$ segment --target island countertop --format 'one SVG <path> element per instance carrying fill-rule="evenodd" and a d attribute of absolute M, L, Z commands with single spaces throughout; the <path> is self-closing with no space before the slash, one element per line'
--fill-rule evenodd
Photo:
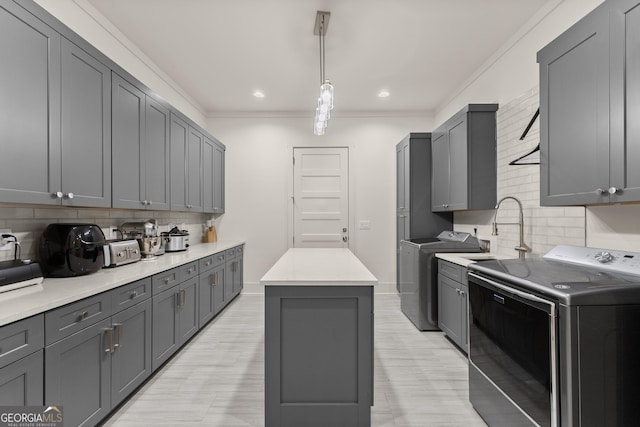
<path fill-rule="evenodd" d="M 378 282 L 376 278 L 348 248 L 291 248 L 283 255 L 261 279 L 261 283 L 266 286 L 373 286 Z"/>

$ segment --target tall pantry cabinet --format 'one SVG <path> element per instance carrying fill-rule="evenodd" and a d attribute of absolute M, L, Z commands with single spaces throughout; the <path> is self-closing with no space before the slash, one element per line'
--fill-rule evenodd
<path fill-rule="evenodd" d="M 434 237 L 442 231 L 452 229 L 453 217 L 451 212 L 437 213 L 431 213 L 431 133 L 409 133 L 396 147 L 397 183 L 397 227 L 396 244 L 397 288 L 399 284 L 399 271 L 400 241 L 415 238 Z"/>

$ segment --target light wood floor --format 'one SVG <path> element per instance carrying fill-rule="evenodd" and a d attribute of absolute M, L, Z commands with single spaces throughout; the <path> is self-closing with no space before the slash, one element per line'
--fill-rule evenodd
<path fill-rule="evenodd" d="M 105 426 L 216 426 L 264 426 L 264 295 L 243 293 L 219 316 L 208 325 L 175 357 L 166 364 L 146 385 L 106 422 Z M 450 343 L 441 332 L 419 332 L 400 311 L 398 294 L 375 294 L 375 378 L 374 405 L 372 409 L 372 426 L 379 427 L 482 426 L 486 425 L 468 402 L 467 366 L 465 356 Z"/>

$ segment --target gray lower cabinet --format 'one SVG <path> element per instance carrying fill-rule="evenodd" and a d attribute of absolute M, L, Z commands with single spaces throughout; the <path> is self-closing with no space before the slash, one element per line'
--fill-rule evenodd
<path fill-rule="evenodd" d="M 469 104 L 432 132 L 431 143 L 432 156 L 431 161 L 431 210 L 435 212 L 481 209 L 492 209 L 496 203 L 496 178 L 497 174 L 496 163 L 496 118 L 497 104 Z"/>
<path fill-rule="evenodd" d="M 468 353 L 468 311 L 468 284 L 466 276 L 468 270 L 464 267 L 446 261 L 438 260 L 438 325 L 443 332 L 459 347 L 466 353 Z"/>
<path fill-rule="evenodd" d="M 44 402 L 48 404 L 64 406 L 65 423 L 69 425 L 95 425 L 151 374 L 151 301 L 148 294 L 139 297 L 136 290 L 141 283 L 135 282 L 127 286 L 132 289 L 128 299 L 138 302 L 116 313 L 111 307 L 122 306 L 116 302 L 123 296 L 122 289 L 117 289 L 119 295 L 111 291 L 47 312 L 45 316 L 47 334 L 45 352 L 45 373 Z"/>
<path fill-rule="evenodd" d="M 232 300 L 243 290 L 243 246 L 238 246 L 214 255 L 211 259 L 207 258 L 200 261 L 199 306 L 200 327 L 216 315 Z"/>
<path fill-rule="evenodd" d="M 199 292 L 199 327 L 202 327 L 218 313 L 224 308 L 226 302 L 224 299 L 225 273 L 225 252 L 221 252 L 204 259 L 200 261 Z"/>
<path fill-rule="evenodd" d="M 65 338 L 45 348 L 45 402 L 49 405 L 62 405 L 64 409 L 65 424 L 75 426 L 89 426 L 94 425 L 109 413 L 111 406 L 111 388 L 110 351 L 109 340 L 114 338 L 108 333 L 111 329 L 110 319 L 105 319 Z"/>
<path fill-rule="evenodd" d="M 168 210 L 170 206 L 169 169 L 169 112 L 164 106 L 148 97 L 144 92 L 113 72 L 113 116 L 112 121 L 113 143 L 113 158 L 118 160 L 113 165 L 113 208 Z"/>
<path fill-rule="evenodd" d="M 240 246 L 233 249 L 233 256 L 229 258 L 228 263 L 230 263 L 230 271 L 231 277 L 230 277 L 232 297 L 234 297 L 240 293 L 243 287 L 243 248 L 244 247 Z"/>
<path fill-rule="evenodd" d="M 289 426 L 371 426 L 370 408 L 373 403 L 373 286 L 265 286 L 265 423 L 266 427 Z"/>
<path fill-rule="evenodd" d="M 153 276 L 153 325 L 152 354 L 152 367 L 154 371 L 170 358 L 183 344 L 197 332 L 199 327 L 198 306 L 199 278 L 197 272 L 197 263 L 192 263 L 184 266 Z M 169 274 L 176 274 L 176 283 L 168 287 L 165 286 L 169 281 Z M 187 271 L 195 272 L 195 276 L 184 280 Z"/>
<path fill-rule="evenodd" d="M 640 137 L 640 126 L 636 119 L 640 113 L 640 2 L 636 0 L 607 0 L 537 53 L 540 72 L 540 147 L 541 151 L 540 200 L 542 206 L 583 205 L 640 201 L 640 171 L 636 166 L 640 160 L 640 148 L 637 142 Z"/>
<path fill-rule="evenodd" d="M 42 349 L 11 364 L 0 369 L 0 406 L 40 406 L 44 404 L 43 393 L 44 362 Z"/>
<path fill-rule="evenodd" d="M 44 344 L 44 315 L 38 315 L 4 326 L 0 328 L 0 406 L 10 405 L 14 406 L 43 405 L 43 353 L 42 348 Z"/>

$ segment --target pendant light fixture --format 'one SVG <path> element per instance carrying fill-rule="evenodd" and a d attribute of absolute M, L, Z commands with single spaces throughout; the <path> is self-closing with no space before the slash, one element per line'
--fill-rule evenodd
<path fill-rule="evenodd" d="M 331 12 L 321 11 L 317 11 L 314 31 L 314 35 L 318 35 L 319 40 L 320 64 L 320 94 L 317 101 L 314 125 L 314 135 L 324 135 L 333 105 L 334 89 L 330 81 L 325 76 L 325 37 Z"/>

